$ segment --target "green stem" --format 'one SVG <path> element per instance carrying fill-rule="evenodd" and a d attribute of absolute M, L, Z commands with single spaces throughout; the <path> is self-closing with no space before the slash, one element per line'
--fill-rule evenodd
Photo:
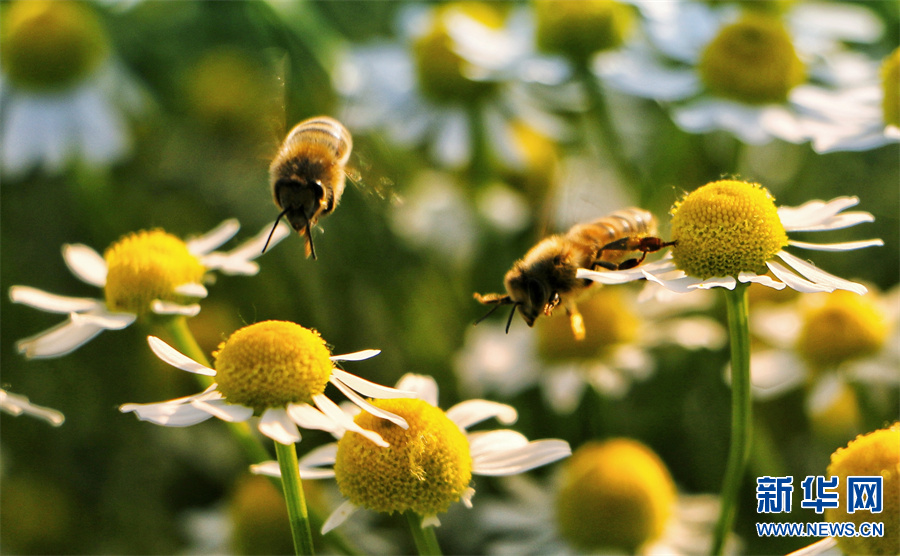
<path fill-rule="evenodd" d="M 312 555 L 314 552 L 308 513 L 299 472 L 298 460 L 294 444 L 286 445 L 275 441 L 276 453 L 280 468 L 283 488 L 293 539 L 296 555 Z"/>
<path fill-rule="evenodd" d="M 747 284 L 738 284 L 734 290 L 726 292 L 727 317 L 730 337 L 732 405 L 731 443 L 721 497 L 721 509 L 714 533 L 712 554 L 719 555 L 723 553 L 728 534 L 734 521 L 739 490 L 746 468 L 750 452 L 750 440 L 752 431 L 751 420 L 750 361 L 749 309 L 747 290 Z"/>
<path fill-rule="evenodd" d="M 442 554 L 434 531 L 434 527 L 422 527 L 422 517 L 413 511 L 409 510 L 405 512 L 407 517 L 418 552 L 420 556 L 441 556 Z"/>

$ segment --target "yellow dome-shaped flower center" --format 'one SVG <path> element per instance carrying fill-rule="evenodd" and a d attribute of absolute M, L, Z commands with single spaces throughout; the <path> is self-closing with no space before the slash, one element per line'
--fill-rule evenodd
<path fill-rule="evenodd" d="M 675 245 L 672 252 L 676 265 L 689 275 L 703 279 L 718 276 L 737 276 L 740 272 L 765 273 L 767 269 L 765 263 L 774 257 L 789 241 L 778 216 L 773 197 L 759 184 L 730 180 L 723 180 L 708 184 L 689 194 L 673 206 L 671 232 Z"/>
<path fill-rule="evenodd" d="M 586 335 L 583 341 L 576 340 L 572 332 L 568 316 L 562 311 L 558 311 L 550 318 L 537 320 L 538 348 L 539 354 L 546 360 L 554 360 L 591 359 L 603 354 L 606 349 L 636 340 L 639 320 L 623 298 L 621 288 L 606 288 L 598 287 L 596 293 L 577 305 L 583 317 Z"/>
<path fill-rule="evenodd" d="M 536 41 L 539 48 L 546 52 L 564 55 L 577 62 L 584 63 L 596 52 L 613 49 L 622 45 L 633 27 L 634 14 L 630 6 L 615 0 L 537 0 L 534 4 L 536 24 Z"/>
<path fill-rule="evenodd" d="M 761 104 L 785 101 L 790 90 L 805 80 L 805 67 L 795 52 L 790 36 L 776 17 L 754 12 L 746 14 L 740 21 L 724 27 L 702 52 L 698 69 L 702 81 L 713 94 L 752 104 Z"/>
<path fill-rule="evenodd" d="M 839 508 L 825 508 L 825 520 L 829 522 L 854 522 L 857 526 L 856 530 L 860 531 L 859 525 L 864 522 L 882 522 L 884 526 L 884 537 L 843 536 L 837 537 L 838 545 L 845 554 L 900 555 L 900 460 L 900 424 L 894 423 L 891 427 L 859 436 L 845 447 L 833 452 L 827 472 L 829 476 L 838 476 Z M 874 513 L 866 509 L 856 508 L 853 513 L 848 513 L 847 477 L 880 476 L 883 482 L 882 513 Z"/>
<path fill-rule="evenodd" d="M 615 439 L 603 442 L 589 442 L 578 449 L 566 463 L 556 503 L 557 520 L 561 535 L 575 547 L 586 552 L 606 549 L 635 553 L 642 545 L 660 538 L 672 512 L 676 497 L 676 490 L 672 479 L 664 464 L 655 453 L 641 443 L 628 439 Z"/>
<path fill-rule="evenodd" d="M 378 407 L 405 418 L 410 427 L 405 430 L 388 421 L 364 412 L 356 416 L 356 421 L 362 428 L 376 432 L 390 445 L 386 448 L 378 447 L 358 433 L 349 432 L 339 441 L 335 467 L 335 476 L 340 492 L 355 505 L 386 513 L 413 511 L 422 516 L 430 516 L 445 512 L 451 504 L 459 500 L 468 487 L 472 473 L 472 462 L 467 438 L 457 425 L 450 420 L 442 410 L 418 399 L 386 399 L 372 401 Z"/>
<path fill-rule="evenodd" d="M 881 74 L 883 90 L 883 104 L 884 120 L 885 124 L 900 127 L 900 48 L 894 50 L 892 54 L 887 57 L 884 62 L 881 69 Z"/>
<path fill-rule="evenodd" d="M 205 268 L 196 257 L 189 252 L 185 243 L 176 237 L 161 230 L 152 230 L 133 233 L 125 236 L 106 250 L 104 257 L 108 268 L 105 291 L 107 305 L 110 310 L 134 313 L 140 315 L 147 314 L 154 300 L 185 302 L 186 298 L 176 293 L 175 288 L 186 284 L 200 283 L 205 272 Z"/>
<path fill-rule="evenodd" d="M 87 6 L 74 2 L 36 1 L 19 1 L 14 3 L 4 12 L 0 36 L 0 62 L 6 75 L 19 86 L 35 89 L 56 89 L 68 87 L 89 75 L 106 56 L 109 50 L 107 36 L 96 14 Z"/>
<path fill-rule="evenodd" d="M 265 321 L 238 329 L 214 352 L 217 388 L 225 397 L 228 402 L 253 408 L 258 413 L 267 408 L 283 407 L 289 403 L 310 403 L 314 395 L 323 393 L 332 373 L 331 353 L 318 333 L 291 322 L 279 321 Z"/>
<path fill-rule="evenodd" d="M 453 17 L 467 17 L 489 27 L 498 28 L 502 25 L 502 16 L 493 6 L 483 3 L 469 2 L 447 4 L 437 10 L 431 28 L 424 34 L 416 39 L 413 44 L 413 59 L 421 93 L 439 103 L 460 103 L 480 98 L 492 89 L 491 83 L 474 79 L 467 62 L 456 52 L 456 43 L 448 31 L 447 25 Z"/>
<path fill-rule="evenodd" d="M 869 297 L 861 296 L 851 292 L 837 291 L 829 294 L 819 294 L 826 298 L 822 304 L 808 311 L 804 316 L 803 326 L 797 341 L 797 350 L 812 364 L 820 368 L 833 367 L 845 361 L 874 353 L 881 349 L 887 339 L 888 329 L 885 317 Z"/>

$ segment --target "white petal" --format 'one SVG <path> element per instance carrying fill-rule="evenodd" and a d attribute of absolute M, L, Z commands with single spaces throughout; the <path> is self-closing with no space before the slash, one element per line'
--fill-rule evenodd
<path fill-rule="evenodd" d="M 689 293 L 695 291 L 703 281 L 697 278 L 686 276 L 683 272 L 679 271 L 676 278 L 667 278 L 642 270 L 642 275 L 649 281 L 655 282 L 668 290 L 678 293 Z"/>
<path fill-rule="evenodd" d="M 732 290 L 736 287 L 737 281 L 734 277 L 729 276 L 725 277 L 714 277 L 703 280 L 692 288 L 703 289 L 710 289 L 716 287 L 721 287 Z"/>
<path fill-rule="evenodd" d="M 204 255 L 212 251 L 226 242 L 234 236 L 240 230 L 240 224 L 237 219 L 233 218 L 224 221 L 212 230 L 201 236 L 187 240 L 186 244 L 190 253 L 196 256 Z"/>
<path fill-rule="evenodd" d="M 335 368 L 332 372 L 332 377 L 347 385 L 354 390 L 368 397 L 383 399 L 404 398 L 416 398 L 415 392 L 401 390 L 381 385 L 374 383 L 342 370 Z"/>
<path fill-rule="evenodd" d="M 827 537 L 790 553 L 786 556 L 819 556 L 832 553 L 831 549 L 837 546 L 837 540 L 833 537 Z"/>
<path fill-rule="evenodd" d="M 778 207 L 778 215 L 786 231 L 821 231 L 839 229 L 874 220 L 874 216 L 867 212 L 860 211 L 838 214 L 845 209 L 857 205 L 860 200 L 856 197 L 839 197 L 827 202 L 816 200 L 810 201 L 798 207 Z"/>
<path fill-rule="evenodd" d="M 200 313 L 200 305 L 198 304 L 183 305 L 176 303 L 157 299 L 151 302 L 151 311 L 156 314 L 163 315 L 179 315 L 191 317 Z"/>
<path fill-rule="evenodd" d="M 406 373 L 398 382 L 396 387 L 400 390 L 411 391 L 416 393 L 416 397 L 436 407 L 438 406 L 438 386 L 434 378 L 429 376 L 410 373 Z"/>
<path fill-rule="evenodd" d="M 496 402 L 485 400 L 468 400 L 452 406 L 446 413 L 448 418 L 462 428 L 465 429 L 475 424 L 490 418 L 495 417 L 503 424 L 509 424 L 514 423 L 517 419 L 517 411 L 511 406 Z"/>
<path fill-rule="evenodd" d="M 105 261 L 102 256 L 90 247 L 82 244 L 68 244 L 63 246 L 63 256 L 65 261 L 71 272 L 84 282 L 101 288 L 105 287 L 108 268 Z"/>
<path fill-rule="evenodd" d="M 778 290 L 784 289 L 787 285 L 777 281 L 766 275 L 758 275 L 754 273 L 744 272 L 740 272 L 737 280 L 742 283 L 748 283 L 746 282 L 757 283 Z"/>
<path fill-rule="evenodd" d="M 498 451 L 502 452 L 523 447 L 527 445 L 529 441 L 524 435 L 516 431 L 508 429 L 499 429 L 501 430 L 481 431 L 467 434 L 467 438 L 470 446 L 470 454 L 472 458 L 486 457 L 493 453 Z"/>
<path fill-rule="evenodd" d="M 312 396 L 316 406 L 327 416 L 333 420 L 339 425 L 346 430 L 356 432 L 371 440 L 377 445 L 384 447 L 390 446 L 379 434 L 364 429 L 354 422 L 354 420 L 323 394 Z"/>
<path fill-rule="evenodd" d="M 845 251 L 859 249 L 868 247 L 883 246 L 884 242 L 880 239 L 872 239 L 870 240 L 863 240 L 850 242 L 846 242 L 826 244 L 818 244 L 789 240 L 789 245 L 800 248 L 814 250 L 833 252 Z"/>
<path fill-rule="evenodd" d="M 68 354 L 87 342 L 105 329 L 103 327 L 91 324 L 84 324 L 74 323 L 71 318 L 56 326 L 37 334 L 21 340 L 16 343 L 17 350 L 29 358 L 46 358 L 57 357 Z"/>
<path fill-rule="evenodd" d="M 154 354 L 163 361 L 179 369 L 197 374 L 209 376 L 215 376 L 216 371 L 189 358 L 170 346 L 158 337 L 152 336 L 148 336 L 148 343 Z"/>
<path fill-rule="evenodd" d="M 385 419 L 404 429 L 408 429 L 408 424 L 405 419 L 393 413 L 377 407 L 361 397 L 349 387 L 333 376 L 330 382 L 338 388 L 343 393 L 355 404 L 372 415 Z"/>
<path fill-rule="evenodd" d="M 381 350 L 377 349 L 367 349 L 369 350 L 364 350 L 347 354 L 330 356 L 331 361 L 360 361 L 374 357 L 381 353 Z"/>
<path fill-rule="evenodd" d="M 242 257 L 231 257 L 230 255 L 217 252 L 207 255 L 203 256 L 199 259 L 207 270 L 216 270 L 228 275 L 239 275 L 250 276 L 259 273 L 259 265 Z"/>
<path fill-rule="evenodd" d="M 79 313 L 72 313 L 70 317 L 73 324 L 84 326 L 96 326 L 106 330 L 121 330 L 132 324 L 136 319 L 136 315 L 129 313 L 109 313 L 104 310 L 99 312 Z"/>
<path fill-rule="evenodd" d="M 192 406 L 201 409 L 222 420 L 228 422 L 240 422 L 248 420 L 253 414 L 254 409 L 237 404 L 231 404 L 223 399 L 208 400 L 196 399 L 191 402 Z"/>
<path fill-rule="evenodd" d="M 580 268 L 576 272 L 576 278 L 586 279 L 605 284 L 621 284 L 637 280 L 643 279 L 644 275 L 641 268 L 632 269 L 621 271 L 596 271 Z"/>
<path fill-rule="evenodd" d="M 336 455 L 338 447 L 338 443 L 329 443 L 316 448 L 300 458 L 299 463 L 301 467 L 316 467 L 324 465 L 333 465 L 336 460 Z"/>
<path fill-rule="evenodd" d="M 306 403 L 292 403 L 287 405 L 287 413 L 296 424 L 305 429 L 316 430 L 322 430 L 333 434 L 334 436 L 339 437 L 343 430 L 341 426 L 314 407 Z"/>
<path fill-rule="evenodd" d="M 299 431 L 296 425 L 288 416 L 286 411 L 281 408 L 271 408 L 264 411 L 260 419 L 258 426 L 260 432 L 279 443 L 289 445 L 299 442 L 301 438 Z"/>
<path fill-rule="evenodd" d="M 321 532 L 323 535 L 345 522 L 349 517 L 360 508 L 349 501 L 345 501 L 328 517 L 322 527 Z"/>
<path fill-rule="evenodd" d="M 830 292 L 834 289 L 828 287 L 813 283 L 798 276 L 785 267 L 774 261 L 768 261 L 766 264 L 773 274 L 789 287 L 797 291 L 805 293 L 826 292 Z"/>
<path fill-rule="evenodd" d="M 216 270 L 229 275 L 255 275 L 259 270 L 259 265 L 252 260 L 261 255 L 271 230 L 267 225 L 255 236 L 228 253 L 214 252 L 201 257 L 201 261 L 209 270 Z M 268 247 L 270 248 L 292 233 L 290 228 L 283 220 L 275 227 Z"/>
<path fill-rule="evenodd" d="M 146 404 L 124 404 L 119 408 L 122 413 L 134 412 L 140 420 L 147 421 L 164 426 L 181 427 L 190 426 L 210 419 L 214 416 L 208 412 L 184 402 L 184 398 L 165 402 Z"/>
<path fill-rule="evenodd" d="M 42 419 L 54 426 L 58 426 L 62 425 L 65 419 L 64 415 L 60 412 L 50 408 L 31 403 L 26 396 L 19 395 L 10 393 L 4 390 L 0 389 L 0 409 L 17 416 L 23 414 L 29 415 L 36 418 Z"/>
<path fill-rule="evenodd" d="M 835 289 L 840 289 L 850 291 L 862 295 L 868 291 L 866 287 L 862 285 L 833 275 L 820 269 L 814 265 L 790 254 L 784 251 L 780 251 L 777 255 L 787 264 L 805 277 L 818 284 L 825 285 Z"/>
<path fill-rule="evenodd" d="M 571 455 L 571 448 L 567 442 L 556 439 L 549 439 L 531 442 L 522 447 L 485 454 L 477 458 L 473 456 L 473 472 L 480 475 L 499 476 L 521 473 L 540 466 L 553 462 Z"/>
<path fill-rule="evenodd" d="M 440 527 L 441 524 L 439 518 L 435 515 L 431 515 L 429 516 L 422 516 L 421 526 L 424 530 L 425 527 Z"/>
<path fill-rule="evenodd" d="M 277 461 L 267 461 L 259 464 L 251 464 L 250 469 L 251 473 L 266 476 L 279 478 L 281 477 L 280 466 Z"/>
<path fill-rule="evenodd" d="M 19 303 L 48 312 L 65 314 L 102 308 L 106 305 L 99 299 L 71 297 L 52 294 L 29 286 L 12 286 L 9 291 L 10 299 L 14 303 Z"/>
<path fill-rule="evenodd" d="M 174 292 L 181 295 L 192 297 L 203 298 L 207 297 L 208 293 L 207 289 L 201 283 L 188 283 L 174 287 Z"/>

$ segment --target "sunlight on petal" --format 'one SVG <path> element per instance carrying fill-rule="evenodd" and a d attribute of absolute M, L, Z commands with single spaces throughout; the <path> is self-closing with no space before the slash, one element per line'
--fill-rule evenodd
<path fill-rule="evenodd" d="M 354 513 L 360 508 L 349 501 L 345 501 L 328 517 L 322 527 L 321 532 L 323 535 L 342 524 Z"/>
<path fill-rule="evenodd" d="M 102 256 L 90 247 L 82 244 L 68 244 L 63 246 L 63 256 L 66 263 L 72 273 L 81 280 L 89 284 L 102 288 L 105 286 L 107 273 L 108 269 L 105 261 Z"/>
<path fill-rule="evenodd" d="M 446 411 L 446 416 L 459 426 L 464 429 L 490 418 L 495 417 L 503 424 L 512 424 L 517 420 L 518 416 L 516 410 L 511 406 L 493 401 L 477 400 L 468 400 L 455 405 Z"/>
<path fill-rule="evenodd" d="M 240 230 L 240 224 L 237 219 L 232 218 L 224 221 L 212 230 L 198 237 L 187 240 L 186 243 L 189 252 L 195 256 L 207 254 L 223 244 L 233 237 Z"/>
<path fill-rule="evenodd" d="M 189 358 L 170 346 L 158 337 L 152 336 L 148 336 L 147 341 L 152 351 L 163 361 L 179 369 L 197 374 L 209 376 L 215 376 L 216 371 Z"/>
<path fill-rule="evenodd" d="M 283 408 L 271 408 L 264 411 L 260 419 L 258 426 L 260 432 L 277 442 L 288 445 L 298 442 L 302 439 L 295 422 L 291 421 L 286 412 Z"/>
<path fill-rule="evenodd" d="M 104 307 L 105 305 L 101 300 L 89 298 L 70 297 L 53 294 L 28 286 L 11 286 L 9 292 L 10 299 L 13 303 L 17 303 L 48 312 L 66 314 L 73 312 L 87 311 Z"/>

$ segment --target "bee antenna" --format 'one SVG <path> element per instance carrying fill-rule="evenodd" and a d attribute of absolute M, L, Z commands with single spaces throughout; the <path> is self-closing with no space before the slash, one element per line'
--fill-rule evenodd
<path fill-rule="evenodd" d="M 500 306 L 500 304 L 496 304 L 484 315 L 478 319 L 473 323 L 473 325 L 477 325 L 495 312 Z"/>
<path fill-rule="evenodd" d="M 518 303 L 514 303 L 511 309 L 508 319 L 505 331 L 508 334 L 516 309 L 516 307 L 521 304 L 517 302 Z"/>
<path fill-rule="evenodd" d="M 271 231 L 262 250 L 261 254 L 264 254 L 271 239 L 281 219 L 285 216 L 288 211 L 289 210 L 285 209 L 278 215 Z"/>
<path fill-rule="evenodd" d="M 307 219 L 306 232 L 306 238 L 308 243 L 310 254 L 313 260 L 317 259 L 313 243 L 312 236 L 311 223 Z"/>

